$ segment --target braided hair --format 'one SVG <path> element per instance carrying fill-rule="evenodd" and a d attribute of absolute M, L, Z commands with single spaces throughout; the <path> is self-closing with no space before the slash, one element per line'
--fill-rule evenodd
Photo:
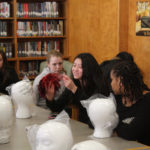
<path fill-rule="evenodd" d="M 112 68 L 112 72 L 116 77 L 120 77 L 120 80 L 124 87 L 124 91 L 123 95 L 126 99 L 127 97 L 132 101 L 137 101 L 142 97 L 144 89 L 145 90 L 146 90 L 150 91 L 146 84 L 144 83 L 143 78 L 143 77 L 140 70 L 136 64 L 132 61 L 121 61 L 121 62 L 117 64 Z"/>

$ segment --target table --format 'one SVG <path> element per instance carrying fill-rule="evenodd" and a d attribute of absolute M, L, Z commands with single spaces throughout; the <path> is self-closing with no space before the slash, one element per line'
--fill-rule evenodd
<path fill-rule="evenodd" d="M 15 119 L 15 122 L 13 126 L 11 139 L 10 143 L 0 145 L 0 150 L 31 150 L 26 134 L 25 127 L 35 124 L 41 124 L 48 120 L 49 111 L 38 107 L 33 107 L 33 117 L 28 119 Z M 125 150 L 133 148 L 138 147 L 143 147 L 144 145 L 134 141 L 127 141 L 121 138 L 117 137 L 110 137 L 112 138 L 98 139 L 93 139 L 95 140 L 109 147 L 110 147 L 111 150 Z M 93 132 L 93 130 L 91 129 L 85 124 L 75 120 L 73 120 L 71 118 L 70 122 L 73 135 L 74 139 L 74 144 L 85 140 L 89 140 L 92 139 L 91 136 Z M 135 149 L 131 149 L 133 150 Z"/>

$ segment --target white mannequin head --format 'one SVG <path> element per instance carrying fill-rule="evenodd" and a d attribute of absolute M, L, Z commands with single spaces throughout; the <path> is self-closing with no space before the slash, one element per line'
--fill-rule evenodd
<path fill-rule="evenodd" d="M 41 125 L 38 130 L 36 136 L 36 150 L 70 150 L 72 146 L 73 140 L 71 131 L 68 126 L 62 123 L 50 120 L 50 121 L 47 122 Z"/>
<path fill-rule="evenodd" d="M 117 126 L 118 120 L 118 116 L 116 112 L 116 107 L 114 102 L 113 99 L 105 98 L 96 98 L 90 103 L 89 108 L 89 115 L 90 119 L 94 126 L 94 131 L 93 136 L 98 138 L 102 138 L 109 137 L 112 135 L 113 129 Z"/>
<path fill-rule="evenodd" d="M 78 143 L 73 146 L 71 150 L 109 150 L 106 146 L 98 142 L 92 140 L 88 140 L 86 141 L 85 141 Z"/>
<path fill-rule="evenodd" d="M 32 104 L 33 106 L 34 101 L 33 97 L 32 86 L 29 80 L 23 80 L 16 83 L 17 84 L 12 85 L 11 91 L 11 95 L 14 103 L 16 107 L 16 118 L 27 118 L 31 117 L 31 112 L 30 108 Z"/>
<path fill-rule="evenodd" d="M 11 128 L 13 121 L 13 111 L 12 107 L 11 98 L 9 96 L 5 95 L 1 95 L 0 98 L 0 144 L 4 143 L 8 143 L 10 140 L 11 132 Z"/>

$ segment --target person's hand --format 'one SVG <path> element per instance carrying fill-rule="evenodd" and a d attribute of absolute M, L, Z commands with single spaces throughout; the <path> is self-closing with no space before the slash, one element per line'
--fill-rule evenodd
<path fill-rule="evenodd" d="M 52 101 L 54 97 L 55 92 L 55 88 L 53 84 L 49 84 L 51 85 L 47 87 L 49 88 L 46 89 L 46 98 L 50 101 Z"/>
<path fill-rule="evenodd" d="M 64 82 L 65 87 L 67 88 L 74 93 L 76 92 L 77 88 L 77 87 L 74 83 L 67 75 L 63 74 L 62 77 L 62 78 Z"/>

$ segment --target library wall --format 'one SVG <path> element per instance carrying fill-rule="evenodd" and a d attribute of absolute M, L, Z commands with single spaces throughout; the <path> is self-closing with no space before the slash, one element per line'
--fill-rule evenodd
<path fill-rule="evenodd" d="M 91 53 L 95 56 L 99 63 L 106 59 L 109 59 L 113 57 L 118 53 L 119 49 L 119 39 L 118 41 L 119 35 L 119 24 L 118 20 L 119 16 L 119 9 L 118 4 L 119 6 L 119 0 L 108 0 L 110 1 L 102 0 L 69 0 L 69 31 L 68 35 L 69 45 L 69 56 L 71 56 L 70 60 L 72 61 L 77 54 L 83 52 L 89 52 Z"/>
<path fill-rule="evenodd" d="M 129 25 L 128 36 L 128 51 L 132 53 L 134 57 L 136 62 L 139 66 L 143 72 L 144 73 L 144 77 L 145 81 L 149 86 L 150 88 L 150 77 L 149 79 L 150 71 L 150 53 L 150 36 L 136 36 L 135 30 L 136 12 L 136 3 L 138 0 L 129 0 L 129 22 L 128 27 Z M 143 0 L 140 0 L 141 1 Z"/>

